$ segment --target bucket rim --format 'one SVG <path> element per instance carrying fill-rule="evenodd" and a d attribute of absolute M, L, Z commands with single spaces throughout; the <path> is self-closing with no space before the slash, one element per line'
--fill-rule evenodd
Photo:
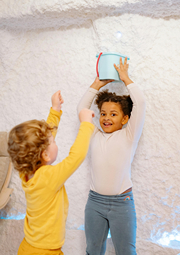
<path fill-rule="evenodd" d="M 105 55 L 116 55 L 120 57 L 124 57 L 125 58 L 126 56 L 129 61 L 130 59 L 131 58 L 126 55 L 121 54 L 116 52 L 102 52 L 102 55 L 100 56 Z M 97 54 L 96 56 L 98 59 L 99 54 Z"/>

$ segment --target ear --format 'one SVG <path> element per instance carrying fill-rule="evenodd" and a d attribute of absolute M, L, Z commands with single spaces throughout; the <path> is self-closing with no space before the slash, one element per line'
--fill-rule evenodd
<path fill-rule="evenodd" d="M 124 115 L 124 116 L 122 120 L 122 125 L 124 125 L 128 122 L 129 118 L 129 116 L 128 115 Z"/>
<path fill-rule="evenodd" d="M 49 155 L 47 151 L 48 150 L 44 150 L 42 153 L 42 159 L 46 162 L 48 162 L 50 160 Z"/>

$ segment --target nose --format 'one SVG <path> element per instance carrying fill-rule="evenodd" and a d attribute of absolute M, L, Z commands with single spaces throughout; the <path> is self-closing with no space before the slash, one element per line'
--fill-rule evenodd
<path fill-rule="evenodd" d="M 107 115 L 106 117 L 105 115 L 104 120 L 106 120 L 106 121 L 110 119 Z"/>

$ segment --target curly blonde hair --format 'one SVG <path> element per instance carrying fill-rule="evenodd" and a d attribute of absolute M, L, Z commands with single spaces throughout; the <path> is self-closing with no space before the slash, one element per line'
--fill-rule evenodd
<path fill-rule="evenodd" d="M 57 127 L 52 127 L 43 120 L 42 121 L 36 120 L 31 120 L 20 124 L 16 126 L 10 131 L 8 141 L 8 152 L 9 154 L 15 169 L 21 173 L 28 174 L 33 174 L 42 164 L 42 152 L 46 149 L 49 144 L 49 139 L 53 131 L 57 129 Z"/>

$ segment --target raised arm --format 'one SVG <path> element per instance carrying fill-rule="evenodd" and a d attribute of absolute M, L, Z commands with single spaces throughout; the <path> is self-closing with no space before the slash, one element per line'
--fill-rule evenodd
<path fill-rule="evenodd" d="M 114 66 L 118 73 L 120 78 L 124 83 L 127 86 L 132 83 L 134 82 L 129 78 L 128 72 L 129 64 L 127 62 L 127 56 L 124 61 L 124 63 L 122 63 L 122 58 L 120 58 L 120 67 L 116 66 L 116 64 L 114 64 Z"/>
<path fill-rule="evenodd" d="M 145 118 L 145 114 L 146 104 L 145 98 L 142 92 L 139 88 L 135 83 L 131 83 L 133 84 L 129 84 L 127 87 L 129 91 L 131 99 L 133 103 L 133 106 L 130 118 L 127 125 L 126 129 L 128 138 L 132 141 L 137 142 L 138 142 L 141 135 L 144 123 Z"/>
<path fill-rule="evenodd" d="M 110 82 L 114 81 L 113 80 L 103 81 L 99 80 L 99 79 L 97 76 L 95 80 L 92 84 L 88 89 L 81 99 L 79 103 L 77 109 L 78 113 L 78 115 L 80 111 L 84 108 L 90 109 L 91 105 L 93 101 L 93 100 L 98 92 L 100 88 L 104 86 Z"/>
<path fill-rule="evenodd" d="M 94 125 L 90 122 L 92 122 L 92 117 L 94 116 L 94 112 L 90 110 L 86 109 L 84 109 L 80 112 L 79 117 L 81 122 L 78 134 L 74 143 L 71 148 L 68 156 L 61 162 L 54 166 L 51 166 L 48 170 L 47 175 L 48 173 L 49 183 L 50 187 L 56 192 L 57 190 L 63 186 L 65 182 L 75 171 L 81 164 L 85 158 L 87 154 L 89 146 L 91 135 L 92 135 L 94 130 Z"/>
<path fill-rule="evenodd" d="M 122 60 L 122 58 L 120 58 L 120 68 L 115 65 L 114 66 L 117 71 L 118 71 L 120 78 L 125 84 L 130 94 L 131 99 L 133 103 L 133 107 L 130 118 L 127 125 L 126 129 L 128 138 L 132 141 L 137 142 L 138 142 L 142 132 L 145 116 L 145 111 L 146 105 L 145 98 L 142 92 L 138 87 L 137 85 L 133 83 L 133 81 L 129 78 L 128 74 L 128 70 L 129 64 L 127 64 L 127 59 L 126 57 L 123 65 Z"/>
<path fill-rule="evenodd" d="M 60 122 L 60 118 L 62 114 L 61 107 L 62 109 L 62 103 L 63 105 L 64 101 L 62 97 L 61 92 L 59 89 L 57 92 L 53 94 L 51 98 L 52 106 L 46 122 L 52 126 L 53 128 L 54 126 L 58 128 L 59 122 Z M 52 134 L 54 137 L 55 138 L 57 132 L 57 128 L 56 130 L 52 132 Z"/>

